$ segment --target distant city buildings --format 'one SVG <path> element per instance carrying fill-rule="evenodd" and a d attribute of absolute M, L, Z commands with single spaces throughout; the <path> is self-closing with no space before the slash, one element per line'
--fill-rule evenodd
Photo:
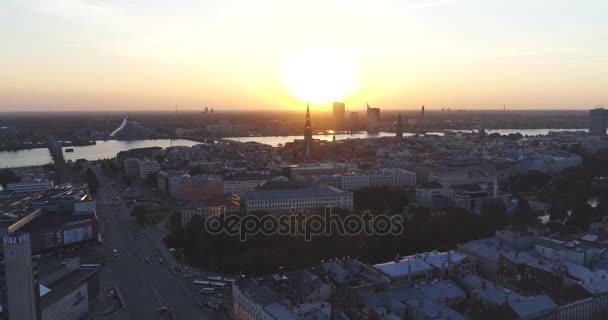
<path fill-rule="evenodd" d="M 345 117 L 345 104 L 341 102 L 333 102 L 333 115 L 335 126 L 335 130 L 336 132 L 341 130 L 344 129 Z"/>
<path fill-rule="evenodd" d="M 359 113 L 357 112 L 351 112 L 349 113 L 350 125 L 350 129 L 353 130 L 358 127 L 359 123 Z"/>
<path fill-rule="evenodd" d="M 608 110 L 601 108 L 594 108 L 596 109 L 591 109 L 589 114 L 590 118 L 589 133 L 596 136 L 603 136 L 607 135 L 608 123 Z"/>
<path fill-rule="evenodd" d="M 214 136 L 218 136 L 220 137 L 224 136 L 228 137 L 233 136 L 247 136 L 249 131 L 249 125 L 231 124 L 216 124 L 212 125 L 206 125 L 206 131 Z"/>
<path fill-rule="evenodd" d="M 367 123 L 366 127 L 368 133 L 377 133 L 379 132 L 380 112 L 380 108 L 373 108 L 368 105 L 370 104 L 367 104 Z"/>
<path fill-rule="evenodd" d="M 403 131 L 401 114 L 399 114 L 398 117 L 396 124 L 396 138 L 401 139 L 403 138 Z"/>

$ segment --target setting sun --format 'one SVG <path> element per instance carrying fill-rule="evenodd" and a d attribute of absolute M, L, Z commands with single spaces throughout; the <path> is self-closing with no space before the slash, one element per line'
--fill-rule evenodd
<path fill-rule="evenodd" d="M 313 50 L 306 50 L 291 57 L 286 63 L 284 67 L 282 76 L 285 84 L 290 93 L 297 99 L 303 101 L 309 101 L 316 104 L 324 104 L 329 102 L 342 100 L 352 95 L 357 88 L 358 80 L 353 54 L 345 50 L 327 49 L 315 49 Z"/>

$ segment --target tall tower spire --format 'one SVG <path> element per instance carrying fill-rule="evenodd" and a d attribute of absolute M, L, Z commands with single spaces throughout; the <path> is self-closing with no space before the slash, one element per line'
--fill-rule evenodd
<path fill-rule="evenodd" d="M 308 158 L 310 158 L 310 153 L 312 146 L 312 132 L 310 116 L 309 103 L 307 102 L 306 118 L 305 122 L 304 135 L 305 153 Z"/>
<path fill-rule="evenodd" d="M 424 130 L 425 112 L 425 107 L 426 106 L 422 105 L 421 110 L 421 119 L 419 127 L 420 131 L 420 134 L 424 134 L 425 133 Z"/>

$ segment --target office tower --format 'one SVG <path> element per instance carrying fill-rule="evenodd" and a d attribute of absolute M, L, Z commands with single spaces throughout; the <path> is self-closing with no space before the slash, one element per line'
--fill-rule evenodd
<path fill-rule="evenodd" d="M 399 113 L 396 125 L 396 138 L 400 138 L 399 139 L 403 138 L 402 118 L 400 113 Z"/>
<path fill-rule="evenodd" d="M 378 129 L 380 118 L 380 108 L 371 108 L 368 103 L 367 106 L 367 132 L 370 133 L 378 133 Z"/>
<path fill-rule="evenodd" d="M 589 132 L 591 135 L 602 136 L 607 134 L 608 120 L 608 110 L 601 108 L 590 109 L 590 121 Z"/>
<path fill-rule="evenodd" d="M 4 271 L 1 277 L 0 285 L 3 319 L 35 320 L 40 319 L 40 292 L 37 268 L 37 257 L 32 259 L 29 234 L 6 235 L 3 240 L 4 252 L 4 260 L 0 268 Z"/>
<path fill-rule="evenodd" d="M 310 157 L 310 152 L 312 148 L 312 140 L 313 142 L 311 124 L 309 106 L 307 102 L 306 120 L 305 121 L 304 135 L 305 153 L 307 157 Z"/>
<path fill-rule="evenodd" d="M 351 112 L 350 115 L 350 126 L 351 130 L 356 129 L 358 125 L 359 121 L 359 113 L 357 112 Z"/>
<path fill-rule="evenodd" d="M 344 128 L 345 114 L 345 104 L 341 102 L 333 102 L 333 114 L 335 125 L 335 130 L 336 132 L 341 130 Z"/>

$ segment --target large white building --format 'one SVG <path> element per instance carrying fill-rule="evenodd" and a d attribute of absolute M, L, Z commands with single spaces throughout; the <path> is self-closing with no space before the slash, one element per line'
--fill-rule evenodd
<path fill-rule="evenodd" d="M 135 177 L 140 179 L 144 179 L 151 173 L 158 172 L 160 169 L 160 165 L 157 161 L 151 160 L 145 160 L 134 158 L 125 159 L 123 163 L 125 175 L 128 177 Z"/>
<path fill-rule="evenodd" d="M 157 180 L 158 190 L 162 193 L 171 197 L 176 198 L 178 197 L 179 188 L 180 184 L 180 180 L 187 174 L 177 171 L 160 171 L 158 175 Z"/>
<path fill-rule="evenodd" d="M 269 180 L 261 178 L 254 178 L 250 179 L 246 178 L 225 178 L 223 182 L 224 192 L 226 194 L 236 194 L 240 196 L 245 196 L 249 192 L 254 190 L 254 189 L 263 185 Z"/>
<path fill-rule="evenodd" d="M 489 199 L 497 199 L 503 201 L 507 200 L 509 194 L 499 193 L 497 183 L 496 166 L 493 162 L 474 159 L 476 160 L 448 160 L 432 164 L 429 168 L 428 177 L 428 182 L 418 186 L 416 190 L 416 200 L 419 205 L 433 208 L 438 203 L 447 201 L 458 207 L 464 208 L 473 212 L 480 212 L 483 202 Z"/>
<path fill-rule="evenodd" d="M 346 191 L 354 191 L 366 188 L 383 188 L 381 187 L 395 188 L 412 187 L 416 185 L 416 173 L 396 168 L 394 169 L 384 169 L 374 173 L 361 174 L 361 173 L 346 174 L 341 176 L 341 188 Z"/>
<path fill-rule="evenodd" d="M 299 211 L 306 213 L 320 212 L 324 207 L 339 208 L 353 210 L 353 198 L 352 193 L 341 190 L 331 186 L 292 182 L 281 182 L 271 181 L 259 188 L 247 194 L 244 201 L 244 208 L 246 213 L 258 211 L 264 211 L 274 214 L 291 213 Z"/>

